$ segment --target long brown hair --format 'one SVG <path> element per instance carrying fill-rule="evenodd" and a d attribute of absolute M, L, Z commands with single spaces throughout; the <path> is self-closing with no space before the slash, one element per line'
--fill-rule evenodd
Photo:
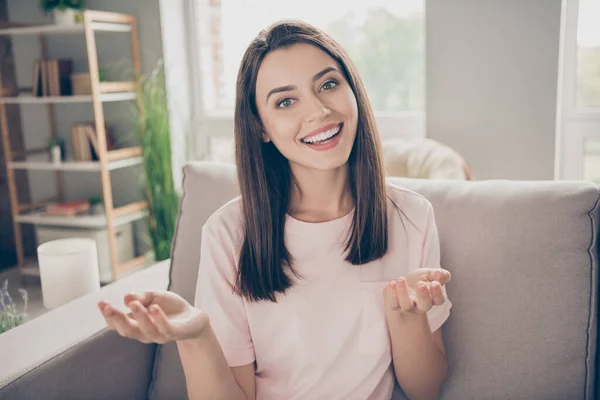
<path fill-rule="evenodd" d="M 258 71 L 264 57 L 272 51 L 298 43 L 308 43 L 320 48 L 339 64 L 357 100 L 358 110 L 357 133 L 349 159 L 349 177 L 355 208 L 351 230 L 346 243 L 347 261 L 359 265 L 382 257 L 388 249 L 386 189 L 381 145 L 372 110 L 363 84 L 354 66 L 344 49 L 324 32 L 304 22 L 287 20 L 279 22 L 261 32 L 250 44 L 243 57 L 237 79 L 235 117 L 235 144 L 237 171 L 242 200 L 244 238 L 239 260 L 239 267 L 236 284 L 238 292 L 247 299 L 252 301 L 267 300 L 276 302 L 276 292 L 282 293 L 292 285 L 292 275 L 299 277 L 293 267 L 293 260 L 284 243 L 284 228 L 292 187 L 294 181 L 288 161 L 271 142 L 265 143 L 262 134 L 262 125 L 256 105 L 256 84 Z"/>

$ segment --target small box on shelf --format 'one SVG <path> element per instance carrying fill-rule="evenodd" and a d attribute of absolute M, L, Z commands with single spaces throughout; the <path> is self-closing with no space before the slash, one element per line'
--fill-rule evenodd
<path fill-rule="evenodd" d="M 54 204 L 48 205 L 45 211 L 47 215 L 59 216 L 63 216 L 67 217 L 71 216 L 75 216 L 79 214 L 89 213 L 90 205 L 89 201 L 83 200 L 78 200 L 70 202 L 64 203 Z"/>
<path fill-rule="evenodd" d="M 74 95 L 90 95 L 92 92 L 91 84 L 91 80 L 89 72 L 80 72 L 71 74 L 71 82 Z"/>

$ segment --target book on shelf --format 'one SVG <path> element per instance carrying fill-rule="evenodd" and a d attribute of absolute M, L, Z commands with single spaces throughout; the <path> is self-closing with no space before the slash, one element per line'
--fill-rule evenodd
<path fill-rule="evenodd" d="M 52 204 L 47 207 L 45 214 L 53 216 L 75 216 L 79 214 L 86 213 L 89 211 L 90 207 L 89 201 L 81 200 L 63 203 Z"/>
<path fill-rule="evenodd" d="M 70 77 L 72 72 L 72 66 L 73 64 L 71 59 L 37 59 L 34 65 L 33 72 L 33 79 L 32 90 L 34 96 L 67 96 L 72 95 L 72 89 Z"/>
<path fill-rule="evenodd" d="M 99 148 L 98 137 L 94 124 L 90 123 L 85 123 L 83 124 L 76 124 L 72 126 L 72 136 L 75 158 L 76 161 L 98 161 Z M 107 151 L 113 150 L 115 147 L 111 137 L 108 133 L 107 127 L 105 126 Z"/>

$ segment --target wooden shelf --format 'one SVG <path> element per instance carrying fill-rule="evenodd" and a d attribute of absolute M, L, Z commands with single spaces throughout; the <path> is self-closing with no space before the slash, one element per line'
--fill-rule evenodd
<path fill-rule="evenodd" d="M 135 82 L 100 82 L 99 85 L 100 93 L 107 93 L 132 92 L 136 90 L 136 86 Z"/>
<path fill-rule="evenodd" d="M 88 215 L 71 217 L 53 216 L 46 215 L 44 212 L 33 212 L 22 214 L 16 217 L 17 222 L 22 223 L 38 225 L 72 227 L 94 229 L 106 227 L 106 219 L 104 215 Z M 113 219 L 113 226 L 120 226 L 138 220 L 145 218 L 148 214 L 147 210 L 139 210 Z"/>
<path fill-rule="evenodd" d="M 43 25 L 35 25 L 15 27 L 0 29 L 0 35 L 40 35 L 63 34 L 84 34 L 84 25 L 82 23 L 71 26 L 63 26 L 51 24 Z M 96 32 L 130 32 L 131 28 L 129 24 L 121 23 L 97 22 L 91 22 L 92 29 Z"/>
<path fill-rule="evenodd" d="M 151 250 L 147 253 L 132 259 L 124 263 L 117 266 L 118 275 L 120 279 L 121 278 L 127 275 L 153 264 L 153 258 L 154 254 Z"/>
<path fill-rule="evenodd" d="M 9 164 L 9 168 L 16 169 L 32 170 L 55 171 L 72 171 L 93 172 L 101 170 L 99 162 L 95 162 L 67 161 L 56 164 L 49 162 L 13 162 Z M 118 169 L 125 168 L 136 165 L 142 164 L 143 160 L 142 157 L 135 157 L 114 161 L 110 161 L 107 165 L 107 169 L 112 171 Z"/>
<path fill-rule="evenodd" d="M 60 96 L 45 96 L 21 95 L 20 96 L 10 97 L 0 97 L 0 102 L 7 104 L 46 104 L 69 103 L 87 103 L 92 102 L 92 95 Z M 137 97 L 135 92 L 117 92 L 115 93 L 103 93 L 98 96 L 101 102 L 111 102 L 135 100 Z"/>
<path fill-rule="evenodd" d="M 121 149 L 113 150 L 107 152 L 107 160 L 112 162 L 113 161 L 121 160 L 126 159 L 133 157 L 141 156 L 144 152 L 140 146 L 136 146 L 134 147 L 125 148 Z"/>
<path fill-rule="evenodd" d="M 95 132 L 98 143 L 103 143 L 107 134 L 103 103 L 112 102 L 136 101 L 135 105 L 141 113 L 140 91 L 137 82 L 120 81 L 104 82 L 97 81 L 100 75 L 97 42 L 98 33 L 126 33 L 115 38 L 130 39 L 133 70 L 136 77 L 142 76 L 136 17 L 127 14 L 93 10 L 86 10 L 81 13 L 82 23 L 66 26 L 51 24 L 42 25 L 29 23 L 7 22 L 0 23 L 0 37 L 20 35 L 40 41 L 40 53 L 38 59 L 52 59 L 47 47 L 47 37 L 53 35 L 80 35 L 85 43 L 85 54 L 87 58 L 87 68 L 91 78 L 89 95 L 35 97 L 33 92 L 17 92 L 10 87 L 20 88 L 17 81 L 7 88 L 2 87 L 5 80 L 0 75 L 0 151 L 6 154 L 7 180 L 18 265 L 26 275 L 32 270 L 25 259 L 21 224 L 27 224 L 88 229 L 107 229 L 111 273 L 117 278 L 121 274 L 136 270 L 142 263 L 141 257 L 121 264 L 117 260 L 116 227 L 144 218 L 148 215 L 148 202 L 140 201 L 118 207 L 113 206 L 114 191 L 124 188 L 113 188 L 110 171 L 143 164 L 141 147 L 133 147 L 110 150 L 92 143 L 104 165 L 97 161 L 66 161 L 56 164 L 49 161 L 48 157 L 28 158 L 32 154 L 48 154 L 48 149 L 42 148 L 12 152 L 11 137 L 20 133 L 12 133 L 7 120 L 8 104 L 43 106 L 47 110 L 49 137 L 61 137 L 57 133 L 56 112 L 67 112 L 63 107 L 53 107 L 58 104 L 91 104 L 93 108 Z M 56 197 L 64 201 L 61 171 L 98 171 L 102 187 L 102 197 L 111 211 L 104 215 L 83 215 L 72 217 L 48 216 L 44 210 L 48 202 L 35 202 L 31 204 L 19 204 L 19 184 L 25 183 L 17 181 L 15 170 L 26 170 L 53 171 L 56 176 Z M 29 68 L 20 75 L 29 75 L 36 68 Z M 60 202 L 55 199 L 48 203 Z M 69 113 L 76 112 L 69 109 Z"/>

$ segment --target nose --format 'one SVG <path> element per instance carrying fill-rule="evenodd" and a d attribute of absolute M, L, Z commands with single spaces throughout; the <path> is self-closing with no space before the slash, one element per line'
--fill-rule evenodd
<path fill-rule="evenodd" d="M 331 110 L 316 96 L 312 96 L 312 100 L 310 103 L 310 108 L 308 111 L 308 116 L 307 120 L 310 122 L 321 121 L 331 114 Z"/>

